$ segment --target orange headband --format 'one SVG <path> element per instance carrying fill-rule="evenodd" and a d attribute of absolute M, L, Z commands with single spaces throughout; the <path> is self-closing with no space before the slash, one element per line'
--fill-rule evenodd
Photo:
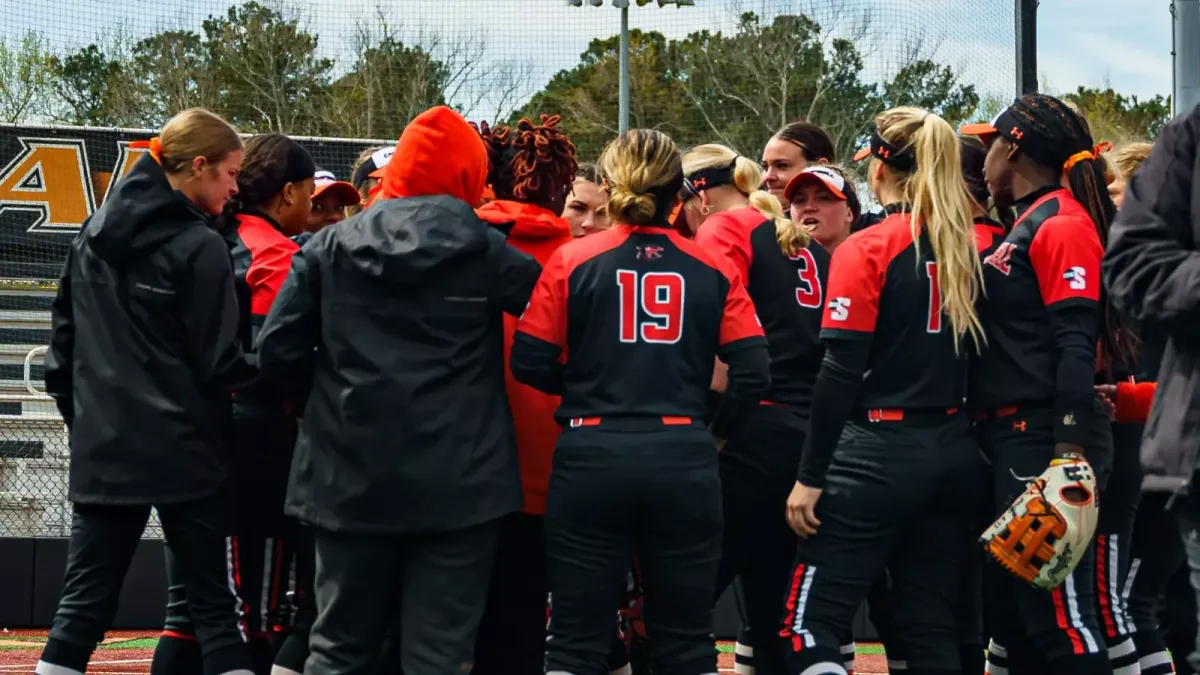
<path fill-rule="evenodd" d="M 156 162 L 162 164 L 161 153 L 161 140 L 158 136 L 146 141 L 136 141 L 131 143 L 129 147 L 137 149 L 146 149 Z"/>
<path fill-rule="evenodd" d="M 1067 159 L 1063 166 L 1064 173 L 1068 173 L 1072 169 L 1074 165 L 1081 161 L 1098 159 L 1101 153 L 1112 149 L 1112 144 L 1106 141 L 1102 141 L 1095 146 L 1090 150 L 1086 150 L 1076 153 Z"/>

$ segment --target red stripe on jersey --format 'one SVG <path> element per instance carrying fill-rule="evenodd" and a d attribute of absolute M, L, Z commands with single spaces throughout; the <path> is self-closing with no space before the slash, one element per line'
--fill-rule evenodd
<path fill-rule="evenodd" d="M 711 254 L 724 258 L 733 264 L 744 283 L 749 284 L 749 271 L 753 262 L 753 251 L 751 243 L 751 232 L 767 219 L 754 207 L 745 207 L 713 214 L 706 219 L 697 232 L 694 239 L 695 243 Z"/>
<path fill-rule="evenodd" d="M 245 280 L 251 295 L 251 314 L 264 317 L 269 311 L 290 270 L 292 257 L 299 249 L 298 245 L 287 237 L 270 222 L 262 217 L 249 214 L 238 214 L 237 235 L 250 254 L 250 261 Z"/>
<path fill-rule="evenodd" d="M 826 293 L 828 300 L 822 322 L 822 329 L 841 330 L 870 333 L 874 331 L 878 313 L 879 299 L 885 282 L 888 267 L 895 258 L 915 242 L 908 214 L 892 214 L 876 225 L 851 235 L 835 251 L 832 258 Z"/>
<path fill-rule="evenodd" d="M 1062 587 L 1061 585 L 1052 591 L 1052 598 L 1055 610 L 1056 621 L 1058 628 L 1066 633 L 1072 645 L 1072 650 L 1074 654 L 1084 654 L 1084 646 L 1077 629 L 1071 627 L 1068 622 Z"/>
<path fill-rule="evenodd" d="M 1007 235 L 1003 227 L 986 220 L 976 220 L 974 227 L 974 234 L 977 250 L 981 252 L 986 251 L 994 246 L 998 241 L 1002 241 Z"/>
<path fill-rule="evenodd" d="M 672 230 L 668 234 L 669 239 L 679 250 L 723 274 L 729 282 L 730 286 L 726 297 L 719 337 L 719 345 L 724 346 L 742 339 L 761 337 L 765 337 L 761 323 L 756 313 L 754 305 L 747 292 L 745 286 L 747 279 L 741 276 L 733 264 L 723 257 L 712 255 L 695 242 L 682 237 L 679 233 Z"/>
<path fill-rule="evenodd" d="M 1097 536 L 1095 562 L 1097 591 L 1103 623 L 1106 635 L 1111 638 L 1118 635 L 1113 614 L 1108 586 L 1107 572 L 1109 563 L 1108 538 L 1104 535 Z"/>

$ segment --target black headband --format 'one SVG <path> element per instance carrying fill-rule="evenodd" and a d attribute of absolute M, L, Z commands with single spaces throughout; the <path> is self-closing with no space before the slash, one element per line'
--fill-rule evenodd
<path fill-rule="evenodd" d="M 282 177 L 285 184 L 304 180 L 309 178 L 313 178 L 316 172 L 316 166 L 307 150 L 293 139 L 289 145 L 286 165 Z"/>
<path fill-rule="evenodd" d="M 883 138 L 875 131 L 871 136 L 869 149 L 871 154 L 890 166 L 902 171 L 910 171 L 916 168 L 916 157 L 910 148 L 898 148 Z"/>
<path fill-rule="evenodd" d="M 699 190 L 710 189 L 721 186 L 734 184 L 734 177 L 738 157 L 736 157 L 727 165 L 702 169 L 686 176 L 684 180 L 685 190 L 692 194 L 698 194 Z"/>

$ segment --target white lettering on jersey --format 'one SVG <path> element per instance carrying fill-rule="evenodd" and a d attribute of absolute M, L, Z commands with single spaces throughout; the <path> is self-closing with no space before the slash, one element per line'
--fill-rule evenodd
<path fill-rule="evenodd" d="M 1069 287 L 1073 290 L 1085 290 L 1087 286 L 1086 272 L 1083 267 L 1075 266 L 1065 272 L 1063 278 L 1069 281 Z"/>
<path fill-rule="evenodd" d="M 844 321 L 848 319 L 849 309 L 851 305 L 851 299 L 846 297 L 838 297 L 832 299 L 829 303 L 828 308 L 830 311 L 830 319 L 834 321 Z"/>

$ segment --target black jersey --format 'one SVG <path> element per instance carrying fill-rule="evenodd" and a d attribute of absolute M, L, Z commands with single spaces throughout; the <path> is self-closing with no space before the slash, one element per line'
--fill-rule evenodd
<path fill-rule="evenodd" d="M 772 387 L 767 400 L 808 408 L 811 403 L 813 385 L 825 348 L 819 337 L 824 285 L 828 276 L 830 254 L 814 240 L 791 256 L 782 253 L 777 242 L 775 224 L 751 206 L 711 215 L 696 234 L 695 242 L 709 253 L 729 260 L 744 280 L 766 335 L 770 355 Z"/>
<path fill-rule="evenodd" d="M 828 299 L 820 336 L 826 340 L 852 340 L 869 344 L 867 366 L 855 409 L 950 408 L 963 405 L 967 348 L 956 354 L 955 337 L 942 310 L 936 262 L 930 242 L 923 230 L 915 241 L 908 214 L 890 214 L 878 224 L 852 235 L 834 251 L 828 285 Z"/>
<path fill-rule="evenodd" d="M 561 423 L 577 417 L 630 416 L 702 418 L 716 355 L 730 364 L 730 380 L 742 384 L 752 395 L 763 395 L 769 382 L 765 339 L 751 301 L 737 273 L 728 262 L 705 252 L 702 248 L 668 228 L 621 226 L 569 243 L 556 251 L 548 261 L 515 335 L 511 361 L 514 378 L 551 393 L 562 393 L 562 403 L 555 416 Z M 763 372 L 747 372 L 738 356 L 750 351 Z"/>
<path fill-rule="evenodd" d="M 1081 204 L 1066 190 L 1054 186 L 1042 189 L 1020 202 L 1018 219 L 1006 237 L 983 260 L 986 295 L 979 303 L 979 313 L 987 339 L 987 346 L 973 362 L 969 399 L 972 407 L 984 410 L 1007 405 L 1053 405 L 1057 410 L 1057 442 L 1080 442 L 1079 434 L 1071 430 L 1085 429 L 1092 410 L 1097 329 L 1099 325 L 1100 265 L 1103 251 L 1096 228 Z"/>

